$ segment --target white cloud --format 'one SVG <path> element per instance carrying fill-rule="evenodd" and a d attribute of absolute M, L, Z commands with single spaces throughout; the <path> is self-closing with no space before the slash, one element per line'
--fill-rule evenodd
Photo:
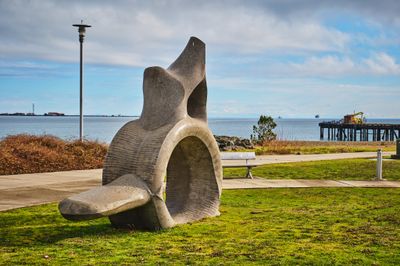
<path fill-rule="evenodd" d="M 170 63 L 189 36 L 196 35 L 205 41 L 214 50 L 220 53 L 233 52 L 237 54 L 260 53 L 272 48 L 287 53 L 299 51 L 338 51 L 343 49 L 350 40 L 348 35 L 337 30 L 322 26 L 318 21 L 306 19 L 293 20 L 281 17 L 267 8 L 262 9 L 241 3 L 205 2 L 194 5 L 189 2 L 173 1 L 136 2 L 132 1 L 102 2 L 84 2 L 4 0 L 0 4 L 0 33 L 3 37 L 0 41 L 0 53 L 5 57 L 51 60 L 64 62 L 77 61 L 77 32 L 70 24 L 79 22 L 80 18 L 84 18 L 87 23 L 93 24 L 93 28 L 88 29 L 86 45 L 86 61 L 94 63 L 141 66 Z"/>
<path fill-rule="evenodd" d="M 400 74 L 400 65 L 396 62 L 394 58 L 383 52 L 375 53 L 368 58 L 356 61 L 348 57 L 330 56 L 332 55 L 317 57 L 314 56 L 306 60 L 302 63 L 291 63 L 286 67 L 280 67 L 286 69 L 286 71 L 290 71 L 293 75 L 302 76 L 318 76 L 323 77 L 346 76 L 371 75 L 377 76 L 384 75 L 396 75 Z"/>
<path fill-rule="evenodd" d="M 286 118 L 291 117 L 313 117 L 318 113 L 324 118 L 330 118 L 339 117 L 347 113 L 352 113 L 354 110 L 366 112 L 367 117 L 397 117 L 400 112 L 400 107 L 396 102 L 400 96 L 400 92 L 397 86 L 365 85 L 346 83 L 335 84 L 325 80 L 314 80 L 310 79 L 293 81 L 289 80 L 271 81 L 266 78 L 263 90 L 261 87 L 258 93 L 252 93 L 247 96 L 246 100 L 237 100 L 233 97 L 226 96 L 229 100 L 214 102 L 210 102 L 211 110 L 210 115 L 216 115 L 221 114 L 235 116 L 235 115 L 256 117 L 261 114 L 267 114 L 275 117 L 282 116 Z M 248 80 L 249 87 L 253 81 Z M 232 106 L 237 107 L 236 111 Z M 229 111 L 224 113 L 222 110 Z M 229 109 L 225 108 L 228 105 Z"/>
<path fill-rule="evenodd" d="M 304 63 L 290 63 L 289 66 L 295 75 L 302 75 L 323 76 L 340 75 L 349 73 L 349 71 L 353 71 L 355 67 L 354 63 L 351 59 L 347 58 L 340 58 L 336 56 L 327 56 L 319 57 L 313 56 L 305 61 Z"/>
<path fill-rule="evenodd" d="M 367 71 L 365 72 L 377 75 L 389 75 L 391 74 L 396 75 L 400 74 L 400 65 L 396 62 L 394 58 L 385 53 L 381 52 L 382 53 L 377 53 L 371 58 L 366 59 L 364 62 Z"/>
<path fill-rule="evenodd" d="M 399 46 L 400 18 L 400 1 L 393 0 L 335 1 L 308 0 L 298 1 L 242 1 L 236 0 L 224 1 L 188 1 L 160 0 L 148 1 L 120 0 L 112 1 L 42 0 L 38 1 L 20 0 L 0 0 L 0 75 L 16 75 L 29 72 L 29 77 L 63 75 L 69 69 L 63 64 L 48 64 L 55 67 L 46 68 L 46 62 L 39 63 L 35 60 L 49 60 L 57 62 L 77 62 L 79 58 L 78 31 L 71 26 L 82 18 L 93 27 L 88 30 L 85 46 L 85 62 L 109 65 L 122 76 L 132 74 L 127 72 L 121 73 L 120 65 L 146 67 L 152 65 L 166 66 L 174 60 L 190 36 L 195 35 L 206 42 L 208 51 L 208 77 L 210 91 L 209 111 L 215 115 L 234 115 L 268 113 L 282 115 L 312 114 L 317 110 L 322 115 L 346 110 L 353 111 L 354 105 L 383 114 L 399 113 L 389 104 L 384 104 L 385 100 L 394 104 L 400 93 L 388 87 L 398 88 L 398 80 L 392 77 L 400 74 L 398 53 L 394 52 Z M 375 85 L 390 76 L 392 81 L 376 88 L 351 85 L 336 85 L 335 78 L 350 77 L 362 84 L 369 83 L 361 81 L 364 76 L 371 76 Z M 361 28 L 351 29 L 346 33 L 350 25 L 329 25 L 329 18 L 339 19 L 348 15 L 359 20 Z M 313 82 L 321 77 L 333 78 L 322 84 Z M 141 87 L 141 80 L 135 82 L 136 89 Z M 115 76 L 110 74 L 110 83 L 114 83 Z M 125 110 L 131 110 L 131 104 L 126 104 Z M 7 90 L 3 83 L 0 92 Z"/>
<path fill-rule="evenodd" d="M 210 102 L 208 105 L 208 114 L 211 116 L 216 116 L 220 115 L 225 116 L 234 116 L 246 114 L 247 110 L 244 104 L 237 100 L 231 100 L 227 99 L 229 100 L 225 100 L 214 102 Z"/>

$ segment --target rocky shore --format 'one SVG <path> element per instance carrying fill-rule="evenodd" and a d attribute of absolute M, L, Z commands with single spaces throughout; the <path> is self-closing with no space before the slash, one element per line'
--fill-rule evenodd
<path fill-rule="evenodd" d="M 253 143 L 249 139 L 236 137 L 234 136 L 218 136 L 214 135 L 215 138 L 221 151 L 233 151 L 245 149 L 253 149 L 254 147 Z"/>

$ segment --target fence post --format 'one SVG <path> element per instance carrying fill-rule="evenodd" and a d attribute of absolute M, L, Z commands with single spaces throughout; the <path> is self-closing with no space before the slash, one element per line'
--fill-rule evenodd
<path fill-rule="evenodd" d="M 376 174 L 376 178 L 374 179 L 378 180 L 382 180 L 382 150 L 380 149 L 378 149 L 377 154 L 377 159 Z"/>

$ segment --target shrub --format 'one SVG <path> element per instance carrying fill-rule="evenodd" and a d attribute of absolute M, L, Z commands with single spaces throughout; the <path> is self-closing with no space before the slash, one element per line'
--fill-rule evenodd
<path fill-rule="evenodd" d="M 107 145 L 96 141 L 66 141 L 51 135 L 44 135 L 38 136 L 22 134 L 7 137 L 0 141 L 0 175 L 6 175 L 30 173 L 91 169 L 102 168 L 107 149 Z"/>
<path fill-rule="evenodd" d="M 253 134 L 255 135 L 251 135 L 251 139 L 256 142 L 261 143 L 268 142 L 276 139 L 276 133 L 273 132 L 273 130 L 276 126 L 276 124 L 271 116 L 267 116 L 261 115 L 258 121 L 257 125 L 253 125 Z"/>

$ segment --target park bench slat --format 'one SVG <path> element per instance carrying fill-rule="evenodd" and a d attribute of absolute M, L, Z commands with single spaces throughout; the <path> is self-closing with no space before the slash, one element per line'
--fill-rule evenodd
<path fill-rule="evenodd" d="M 256 157 L 255 152 L 222 152 L 220 153 L 221 157 L 221 160 L 252 160 L 256 159 Z"/>

